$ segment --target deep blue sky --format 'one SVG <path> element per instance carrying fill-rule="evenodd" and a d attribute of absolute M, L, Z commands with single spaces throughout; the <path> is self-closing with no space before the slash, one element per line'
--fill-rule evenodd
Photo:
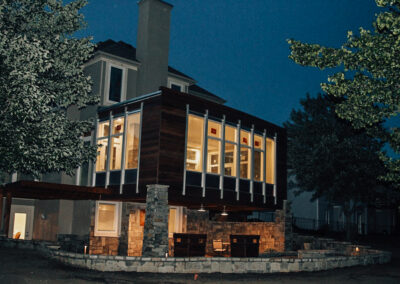
<path fill-rule="evenodd" d="M 320 91 L 320 83 L 326 80 L 327 73 L 314 68 L 302 67 L 288 59 L 289 49 L 286 39 L 292 38 L 308 42 L 338 47 L 345 41 L 348 30 L 357 31 L 360 26 L 370 29 L 375 13 L 379 12 L 374 0 L 166 0 L 174 6 L 171 19 L 170 65 L 196 79 L 199 85 L 227 100 L 228 105 L 280 125 L 289 118 L 290 111 L 294 108 L 299 108 L 299 101 L 308 92 L 313 95 Z M 110 38 L 117 41 L 121 40 L 136 46 L 137 19 L 138 15 L 137 0 L 89 0 L 89 4 L 82 10 L 89 27 L 77 35 L 90 35 L 94 37 L 94 42 L 102 41 Z"/>

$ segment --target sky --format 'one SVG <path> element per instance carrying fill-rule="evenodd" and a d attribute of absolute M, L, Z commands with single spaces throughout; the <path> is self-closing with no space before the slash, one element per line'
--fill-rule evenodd
<path fill-rule="evenodd" d="M 310 43 L 317 43 L 328 46 L 338 47 L 345 42 L 348 30 L 356 32 L 360 26 L 372 30 L 372 23 L 380 9 L 376 5 L 374 0 L 165 0 L 174 6 L 171 17 L 169 65 L 188 75 L 196 80 L 200 86 L 227 100 L 227 105 L 279 125 L 288 120 L 291 110 L 300 107 L 299 101 L 308 93 L 315 96 L 320 90 L 320 83 L 325 82 L 330 71 L 321 71 L 315 68 L 299 66 L 289 59 L 290 50 L 286 40 L 291 38 Z M 81 10 L 88 25 L 86 29 L 76 35 L 81 36 L 92 36 L 94 43 L 110 39 L 123 41 L 136 46 L 136 40 L 138 9 L 136 0 L 89 0 L 89 4 Z"/>

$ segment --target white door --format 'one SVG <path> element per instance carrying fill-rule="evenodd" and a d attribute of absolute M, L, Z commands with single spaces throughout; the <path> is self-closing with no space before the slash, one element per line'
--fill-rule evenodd
<path fill-rule="evenodd" d="M 15 238 L 28 240 L 32 240 L 33 224 L 34 210 L 34 206 L 16 205 L 12 205 L 11 208 L 10 213 L 9 238 Z"/>

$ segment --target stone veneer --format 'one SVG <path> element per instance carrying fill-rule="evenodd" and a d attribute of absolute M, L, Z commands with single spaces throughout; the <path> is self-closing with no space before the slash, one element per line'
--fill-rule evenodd
<path fill-rule="evenodd" d="M 152 185 L 147 185 L 146 207 L 146 211 L 144 228 L 143 239 L 142 256 L 153 257 L 163 257 L 168 251 L 168 218 L 169 214 L 168 199 L 168 190 L 169 186 L 165 185 L 154 184 Z"/>
<path fill-rule="evenodd" d="M 230 235 L 256 235 L 260 236 L 259 251 L 260 254 L 267 251 L 271 250 L 280 252 L 291 249 L 291 223 L 290 214 L 282 210 L 277 210 L 275 216 L 275 222 L 230 222 L 210 221 L 208 213 L 202 213 L 195 210 L 187 210 L 187 233 L 200 234 L 207 234 L 206 254 L 213 255 L 212 240 L 221 240 L 226 243 L 230 243 Z M 229 247 L 228 248 L 227 254 L 230 254 Z"/>
<path fill-rule="evenodd" d="M 337 256 L 321 258 L 290 258 L 278 257 L 266 258 L 262 257 L 254 258 L 229 258 L 217 257 L 213 258 L 203 257 L 179 258 L 161 258 L 139 257 L 119 256 L 87 255 L 75 253 L 64 252 L 47 246 L 51 244 L 45 242 L 4 239 L 0 239 L 0 246 L 10 248 L 33 249 L 44 255 L 62 263 L 76 267 L 91 269 L 101 271 L 153 272 L 158 273 L 272 273 L 310 271 L 316 271 L 361 265 L 367 265 L 390 262 L 392 253 L 369 249 L 365 249 L 362 255 L 351 256 Z"/>

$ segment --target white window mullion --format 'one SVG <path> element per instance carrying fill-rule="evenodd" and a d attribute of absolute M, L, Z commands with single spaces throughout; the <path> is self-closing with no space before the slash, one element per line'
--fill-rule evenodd
<path fill-rule="evenodd" d="M 224 167 L 225 158 L 225 115 L 223 115 L 223 117 L 221 125 L 221 136 L 220 155 L 220 180 L 219 184 L 220 194 L 220 198 L 223 199 L 224 178 L 225 166 Z"/>
<path fill-rule="evenodd" d="M 203 143 L 203 161 L 202 178 L 201 182 L 202 190 L 202 196 L 205 197 L 206 183 L 207 162 L 207 158 L 208 136 L 208 110 L 206 110 L 206 112 L 204 116 L 204 122 Z"/>

